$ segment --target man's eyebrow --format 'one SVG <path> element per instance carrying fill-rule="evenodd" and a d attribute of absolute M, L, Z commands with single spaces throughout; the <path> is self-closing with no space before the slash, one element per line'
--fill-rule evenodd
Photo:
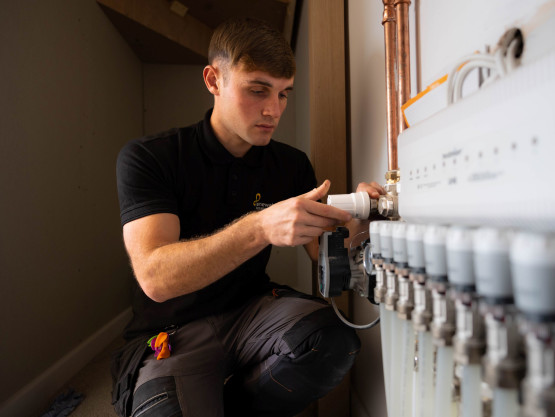
<path fill-rule="evenodd" d="M 248 84 L 253 85 L 260 85 L 265 86 L 271 88 L 275 87 L 274 86 L 273 84 L 267 81 L 258 79 L 253 79 L 255 80 L 250 80 L 249 79 Z M 293 90 L 293 86 L 289 86 L 285 88 L 284 91 L 291 91 Z"/>

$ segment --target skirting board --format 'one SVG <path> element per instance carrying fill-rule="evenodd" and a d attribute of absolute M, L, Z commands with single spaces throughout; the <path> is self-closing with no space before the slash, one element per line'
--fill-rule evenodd
<path fill-rule="evenodd" d="M 68 381 L 95 357 L 100 353 L 115 339 L 122 334 L 124 328 L 132 316 L 131 307 L 129 307 L 93 334 L 74 349 L 19 391 L 0 407 L 0 417 L 20 417 L 33 416 L 48 406 L 48 402 L 59 390 Z M 45 404 L 41 408 L 40 404 Z"/>

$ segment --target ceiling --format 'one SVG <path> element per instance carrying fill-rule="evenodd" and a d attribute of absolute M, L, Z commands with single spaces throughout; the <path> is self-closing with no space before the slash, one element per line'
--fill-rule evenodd
<path fill-rule="evenodd" d="M 97 0 L 97 2 L 120 33 L 143 62 L 170 64 L 207 64 L 206 56 L 212 30 L 227 18 L 238 16 L 247 16 L 262 19 L 282 32 L 294 47 L 297 23 L 295 18 L 302 0 Z"/>
<path fill-rule="evenodd" d="M 212 28 L 214 28 L 228 18 L 238 16 L 247 16 L 256 17 L 266 21 L 280 30 L 283 30 L 287 12 L 287 8 L 290 2 L 289 0 L 177 0 L 188 8 L 188 13 Z"/>

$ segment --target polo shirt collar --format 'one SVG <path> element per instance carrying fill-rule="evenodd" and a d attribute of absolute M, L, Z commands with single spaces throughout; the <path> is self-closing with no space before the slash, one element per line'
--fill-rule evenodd
<path fill-rule="evenodd" d="M 210 123 L 211 114 L 213 109 L 207 110 L 207 112 L 202 123 L 202 131 L 201 146 L 208 156 L 215 162 L 221 164 L 227 164 L 239 160 L 249 167 L 258 167 L 262 165 L 265 151 L 268 145 L 264 146 L 252 146 L 246 154 L 241 158 L 236 158 L 223 146 L 217 138 Z"/>

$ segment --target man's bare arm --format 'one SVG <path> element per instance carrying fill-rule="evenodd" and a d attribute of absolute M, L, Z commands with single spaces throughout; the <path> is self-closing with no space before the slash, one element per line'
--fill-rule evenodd
<path fill-rule="evenodd" d="M 126 224 L 123 230 L 125 244 L 137 279 L 146 295 L 155 301 L 162 302 L 174 297 L 193 292 L 205 287 L 220 278 L 263 249 L 266 245 L 255 227 L 245 225 L 250 219 L 232 224 L 218 233 L 202 238 L 186 241 L 179 241 L 180 226 L 178 217 L 174 214 L 162 213 L 145 217 Z"/>
<path fill-rule="evenodd" d="M 316 201 L 324 196 L 329 188 L 329 181 L 325 181 L 321 186 L 303 195 L 280 202 L 262 211 L 244 216 L 220 231 L 209 236 L 189 241 L 179 241 L 180 228 L 178 216 L 166 213 L 152 215 L 125 224 L 123 231 L 125 245 L 131 260 L 136 277 L 146 295 L 154 300 L 160 302 L 199 290 L 216 281 L 258 253 L 269 244 L 280 246 L 295 246 L 311 242 L 327 228 L 341 222 L 350 220 L 350 215 L 343 211 Z"/>

